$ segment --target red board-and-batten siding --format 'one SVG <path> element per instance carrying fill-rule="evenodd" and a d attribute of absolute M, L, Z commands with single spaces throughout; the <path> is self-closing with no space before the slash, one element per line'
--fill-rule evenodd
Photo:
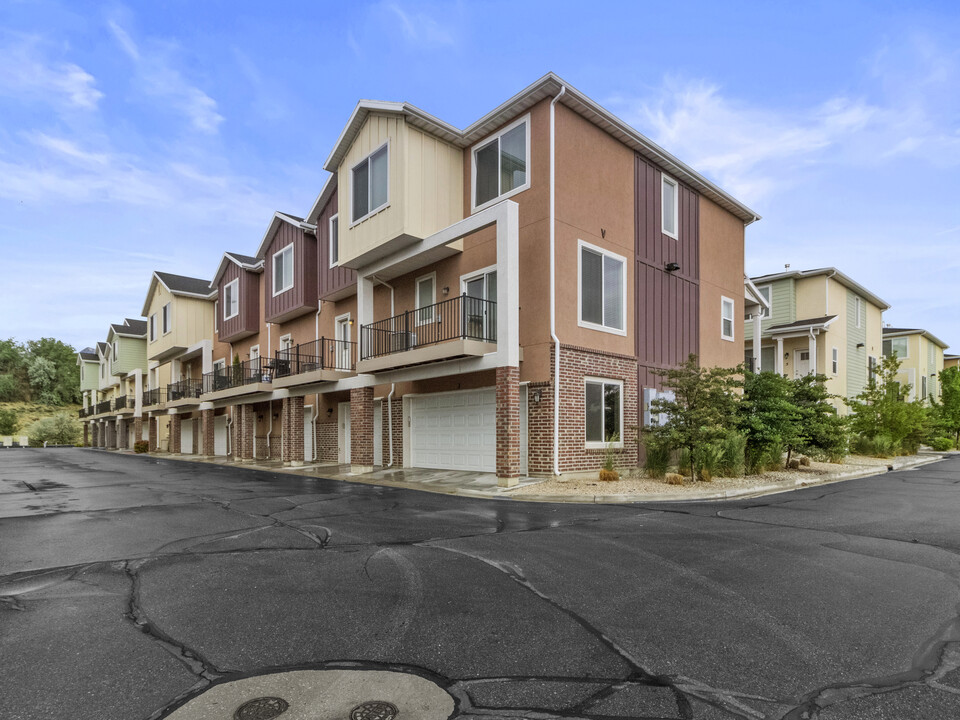
<path fill-rule="evenodd" d="M 674 239 L 662 232 L 661 171 L 637 155 L 636 160 L 636 182 L 635 217 L 636 239 L 636 323 L 635 332 L 639 387 L 662 387 L 653 370 L 678 366 L 690 353 L 699 353 L 699 195 L 679 182 L 678 238 Z M 681 269 L 667 273 L 665 265 L 676 262 Z"/>
<path fill-rule="evenodd" d="M 227 266 L 218 283 L 218 295 L 219 301 L 217 311 L 221 315 L 218 319 L 219 337 L 222 342 L 231 342 L 259 331 L 259 279 L 257 274 L 243 269 L 231 260 Z M 238 315 L 227 320 L 223 319 L 225 304 L 224 289 L 227 284 L 239 278 L 238 295 L 239 299 L 238 310 Z"/>
<path fill-rule="evenodd" d="M 319 246 L 318 251 L 318 285 L 319 297 L 322 299 L 356 285 L 356 272 L 351 269 L 338 266 L 331 269 L 329 251 L 330 219 L 337 213 L 338 203 L 338 192 L 334 191 L 330 198 L 318 217 L 317 224 Z"/>
<path fill-rule="evenodd" d="M 288 320 L 310 311 L 316 311 L 318 307 L 317 290 L 317 241 L 315 237 L 286 222 L 281 222 L 265 252 L 264 276 L 265 320 L 269 322 L 279 322 Z M 294 245 L 294 284 L 292 288 L 276 296 L 273 295 L 273 260 L 275 254 L 290 244 Z"/>

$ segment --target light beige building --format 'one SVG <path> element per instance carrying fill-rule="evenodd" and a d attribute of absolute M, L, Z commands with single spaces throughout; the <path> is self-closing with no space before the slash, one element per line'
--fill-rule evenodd
<path fill-rule="evenodd" d="M 901 362 L 898 380 L 902 386 L 909 386 L 905 394 L 905 399 L 912 401 L 922 398 L 926 405 L 930 405 L 931 399 L 940 397 L 939 374 L 945 367 L 944 352 L 948 347 L 943 341 L 924 329 L 913 329 L 884 327 L 883 332 L 883 356 L 896 355 Z"/>

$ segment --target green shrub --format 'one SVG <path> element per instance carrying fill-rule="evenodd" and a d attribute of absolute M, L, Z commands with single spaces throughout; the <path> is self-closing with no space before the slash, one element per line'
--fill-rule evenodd
<path fill-rule="evenodd" d="M 746 437 L 738 432 L 731 432 L 721 441 L 722 455 L 719 467 L 720 474 L 725 477 L 739 477 L 743 476 L 745 469 L 746 443 Z"/>
<path fill-rule="evenodd" d="M 45 442 L 49 444 L 62 445 L 74 445 L 82 434 L 82 427 L 78 420 L 65 413 L 59 413 L 51 417 L 41 418 L 27 428 L 27 433 L 31 447 L 43 446 Z"/>
<path fill-rule="evenodd" d="M 134 441 L 134 449 L 135 453 L 147 453 L 149 449 L 149 442 L 144 440 Z"/>
<path fill-rule="evenodd" d="M 646 458 L 645 467 L 646 475 L 651 478 L 663 478 L 666 474 L 669 468 L 672 453 L 670 448 L 666 443 L 659 441 L 652 436 L 647 436 L 645 440 Z"/>
<path fill-rule="evenodd" d="M 951 450 L 954 448 L 954 442 L 952 438 L 940 436 L 930 439 L 929 444 L 933 450 L 940 452 Z"/>
<path fill-rule="evenodd" d="M 691 456 L 690 452 L 686 447 L 680 450 L 678 457 L 678 473 L 685 476 L 691 474 Z"/>
<path fill-rule="evenodd" d="M 861 436 L 856 437 L 852 444 L 852 448 L 855 453 L 867 456 L 884 458 L 897 454 L 897 449 L 893 440 L 889 436 L 883 435 L 879 435 L 875 437 Z"/>
<path fill-rule="evenodd" d="M 700 474 L 701 479 L 706 480 L 720 474 L 720 467 L 722 463 L 724 450 L 722 445 L 718 442 L 711 442 L 698 445 L 694 450 L 693 456 Z"/>
<path fill-rule="evenodd" d="M 12 435 L 17 431 L 18 425 L 18 420 L 16 411 L 8 408 L 9 409 L 0 409 L 0 435 Z"/>

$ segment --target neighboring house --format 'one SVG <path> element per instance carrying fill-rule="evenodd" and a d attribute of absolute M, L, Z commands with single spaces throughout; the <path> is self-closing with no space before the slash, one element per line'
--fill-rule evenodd
<path fill-rule="evenodd" d="M 911 400 L 922 399 L 926 405 L 940 396 L 939 374 L 945 367 L 944 351 L 948 346 L 927 330 L 883 327 L 883 356 L 896 355 L 901 362 L 898 381 L 911 387 L 906 394 L 906 399 Z"/>
<path fill-rule="evenodd" d="M 955 367 L 960 367 L 960 355 L 956 355 L 944 354 L 944 368 Z"/>
<path fill-rule="evenodd" d="M 100 363 L 97 351 L 93 348 L 87 347 L 77 353 L 77 363 L 80 373 L 80 387 L 83 409 L 80 414 L 81 418 L 86 417 L 88 410 L 95 406 L 98 401 Z"/>
<path fill-rule="evenodd" d="M 214 322 L 216 294 L 207 280 L 157 271 L 153 273 L 142 310 L 146 318 L 146 343 L 147 381 L 141 397 L 142 407 L 149 420 L 147 434 L 151 449 L 188 454 L 198 452 L 200 405 L 203 373 L 212 371 L 215 351 L 224 352 L 214 339 Z"/>
<path fill-rule="evenodd" d="M 88 403 L 85 394 L 85 408 L 80 415 L 89 419 L 85 433 L 86 437 L 93 428 L 94 445 L 115 449 L 129 447 L 134 417 L 140 417 L 136 402 L 146 363 L 146 321 L 128 318 L 123 323 L 111 324 L 106 342 L 99 342 L 96 349 L 97 367 L 96 404 Z M 81 371 L 85 374 L 93 369 L 88 360 L 82 359 Z M 90 400 L 94 400 L 94 392 L 90 389 Z M 84 387 L 90 382 L 82 380 L 80 384 Z"/>
<path fill-rule="evenodd" d="M 882 313 L 890 307 L 886 302 L 834 267 L 811 270 L 782 272 L 750 278 L 756 290 L 770 304 L 760 320 L 761 330 L 759 348 L 760 369 L 795 377 L 814 372 L 825 375 L 829 393 L 850 400 L 864 389 L 882 351 Z M 746 328 L 746 353 L 748 364 L 756 358 L 755 323 Z M 849 410 L 844 403 L 837 401 L 838 410 L 843 414 Z"/>

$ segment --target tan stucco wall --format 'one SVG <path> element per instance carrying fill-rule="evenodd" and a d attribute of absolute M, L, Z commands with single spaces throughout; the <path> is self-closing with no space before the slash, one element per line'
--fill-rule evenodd
<path fill-rule="evenodd" d="M 703 367 L 734 367 L 744 361 L 744 249 L 745 227 L 742 221 L 701 195 L 699 199 L 699 243 L 700 277 L 699 327 L 700 362 Z M 726 297 L 734 300 L 734 341 L 724 340 L 721 335 L 721 297 Z"/>

